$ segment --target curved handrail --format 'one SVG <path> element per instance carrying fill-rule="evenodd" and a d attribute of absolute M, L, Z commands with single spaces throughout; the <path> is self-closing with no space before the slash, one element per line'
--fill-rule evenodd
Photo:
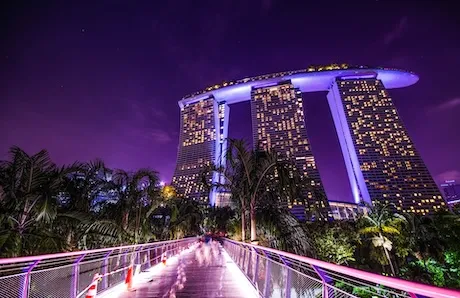
<path fill-rule="evenodd" d="M 47 254 L 35 256 L 16 257 L 8 258 L 0 258 L 0 265 L 16 263 L 23 263 L 35 261 L 40 261 L 48 259 L 61 258 L 77 256 L 84 254 L 88 254 L 106 252 L 120 249 L 124 249 L 153 246 L 164 245 L 172 243 L 177 243 L 178 240 L 172 240 L 167 241 L 151 242 L 142 244 L 128 245 L 116 247 L 103 248 L 90 250 L 69 252 L 65 253 L 61 253 Z M 184 241 L 192 239 L 196 237 L 190 237 L 184 238 L 178 241 Z"/>
<path fill-rule="evenodd" d="M 269 252 L 315 266 L 336 272 L 372 283 L 378 284 L 413 294 L 436 298 L 445 298 L 460 297 L 460 291 L 453 290 L 414 282 L 392 277 L 389 277 L 361 270 L 335 264 L 311 258 L 297 255 L 283 251 L 257 245 L 235 241 L 228 239 L 224 240 L 235 244 L 244 245 L 244 246 Z"/>
<path fill-rule="evenodd" d="M 101 290 L 106 290 L 116 283 L 122 282 L 127 269 L 135 265 L 139 268 L 150 268 L 153 263 L 159 263 L 159 254 L 176 254 L 196 241 L 197 237 L 189 237 L 183 239 L 145 243 L 139 244 L 79 251 L 31 256 L 7 258 L 0 259 L 0 284 L 10 296 L 29 297 L 41 296 L 42 292 L 51 293 L 60 297 L 76 298 L 81 290 L 82 285 L 87 286 L 88 275 L 95 273 L 102 277 Z M 66 272 L 60 275 L 55 272 Z M 109 279 L 109 275 L 116 277 Z M 42 282 L 47 279 L 47 283 Z"/>

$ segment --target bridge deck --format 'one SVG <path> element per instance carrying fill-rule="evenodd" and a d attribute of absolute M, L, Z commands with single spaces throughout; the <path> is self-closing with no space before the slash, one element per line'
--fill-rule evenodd
<path fill-rule="evenodd" d="M 221 246 L 215 242 L 209 244 L 203 244 L 197 245 L 176 257 L 170 259 L 166 262 L 166 266 L 160 265 L 148 272 L 142 273 L 136 277 L 135 290 L 131 292 L 122 291 L 117 298 L 158 297 L 165 297 L 169 298 L 180 297 L 256 297 L 255 289 L 252 286 Z M 103 295 L 97 297 L 117 297 L 113 293 L 107 293 L 109 295 Z"/>

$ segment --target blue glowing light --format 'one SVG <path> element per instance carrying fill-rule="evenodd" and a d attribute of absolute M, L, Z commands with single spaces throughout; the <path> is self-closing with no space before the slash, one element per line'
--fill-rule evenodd
<path fill-rule="evenodd" d="M 218 102 L 225 101 L 229 104 L 250 100 L 252 88 L 287 80 L 291 80 L 295 87 L 299 88 L 303 92 L 307 92 L 328 91 L 335 80 L 340 77 L 354 76 L 359 77 L 369 76 L 376 77 L 383 82 L 384 86 L 388 89 L 406 87 L 414 84 L 419 80 L 418 76 L 412 73 L 400 70 L 372 68 L 350 68 L 346 69 L 341 69 L 326 71 L 299 72 L 293 71 L 291 75 L 286 75 L 274 78 L 272 77 L 261 80 L 255 80 L 249 78 L 237 84 L 229 85 L 194 96 L 185 98 L 178 103 L 182 108 L 185 104 L 189 104 L 213 96 Z"/>

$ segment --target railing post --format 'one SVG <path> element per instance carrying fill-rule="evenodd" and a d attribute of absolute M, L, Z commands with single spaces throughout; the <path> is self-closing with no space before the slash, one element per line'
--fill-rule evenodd
<path fill-rule="evenodd" d="M 246 271 L 245 267 L 246 255 L 246 250 L 243 246 L 242 250 L 243 252 L 243 260 L 241 264 L 241 266 L 243 273 L 247 273 L 244 271 Z"/>
<path fill-rule="evenodd" d="M 241 260 L 243 251 L 241 245 L 238 246 L 239 251 L 238 262 L 237 260 L 236 264 L 239 265 L 241 264 Z"/>
<path fill-rule="evenodd" d="M 79 281 L 80 267 L 80 263 L 82 259 L 87 255 L 85 254 L 83 254 L 75 260 L 73 267 L 73 273 L 71 281 L 70 298 L 76 298 L 78 289 Z"/>
<path fill-rule="evenodd" d="M 290 298 L 291 294 L 291 287 L 292 271 L 290 266 L 288 260 L 285 260 L 285 258 L 281 256 L 279 256 L 283 263 L 286 270 L 286 275 L 285 294 L 285 298 Z"/>
<path fill-rule="evenodd" d="M 333 281 L 327 274 L 326 272 L 319 267 L 314 265 L 312 265 L 313 268 L 317 274 L 318 274 L 322 281 L 323 286 L 322 293 L 323 291 L 322 296 L 324 298 L 333 298 L 334 296 L 333 291 L 334 290 L 329 288 L 329 284 Z"/>
<path fill-rule="evenodd" d="M 140 251 L 142 250 L 142 246 L 138 246 L 140 247 L 136 247 L 134 253 L 133 271 L 134 275 L 135 274 L 138 272 L 137 268 L 141 269 L 142 265 L 142 261 L 140 255 Z"/>
<path fill-rule="evenodd" d="M 265 281 L 263 297 L 269 297 L 269 292 L 271 280 L 271 268 L 270 259 L 269 255 L 264 253 L 266 257 L 265 274 Z"/>
<path fill-rule="evenodd" d="M 123 254 L 123 267 L 122 265 L 123 269 L 125 267 L 127 267 L 127 256 L 128 250 L 126 250 Z"/>
<path fill-rule="evenodd" d="M 285 267 L 287 268 L 286 281 L 286 291 L 285 296 L 286 298 L 290 298 L 291 296 L 291 287 L 292 271 L 289 267 Z"/>
<path fill-rule="evenodd" d="M 247 250 L 248 260 L 246 268 L 246 272 L 245 272 L 247 276 L 249 276 L 250 268 L 252 261 L 251 263 L 252 259 L 252 250 L 250 249 Z"/>
<path fill-rule="evenodd" d="M 107 275 L 109 271 L 108 269 L 109 265 L 108 258 L 109 256 L 113 251 L 114 250 L 110 251 L 105 255 L 103 262 L 103 273 L 102 271 L 103 276 L 102 281 L 102 285 L 103 289 L 107 289 L 108 287 L 108 283 L 109 275 Z"/>
<path fill-rule="evenodd" d="M 253 279 L 253 283 L 256 284 L 258 274 L 259 264 L 259 254 L 255 248 L 253 248 L 253 249 L 256 254 L 255 266 Z"/>
<path fill-rule="evenodd" d="M 27 273 L 23 276 L 23 281 L 22 286 L 20 290 L 21 292 L 19 297 L 22 298 L 28 298 L 29 296 L 30 287 L 31 273 L 33 269 L 39 262 L 39 260 L 36 260 L 27 267 L 28 268 L 23 271 Z"/>
<path fill-rule="evenodd" d="M 143 249 L 142 245 L 137 252 L 137 261 L 140 266 L 142 266 L 142 261 L 143 261 L 141 257 L 141 252 Z"/>
<path fill-rule="evenodd" d="M 147 253 L 148 263 L 147 268 L 150 268 L 151 266 L 151 249 L 150 247 L 147 251 Z"/>

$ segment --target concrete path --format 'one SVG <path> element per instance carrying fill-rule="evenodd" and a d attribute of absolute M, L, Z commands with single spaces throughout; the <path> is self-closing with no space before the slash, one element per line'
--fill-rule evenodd
<path fill-rule="evenodd" d="M 183 252 L 180 255 L 167 260 L 166 265 L 160 264 L 136 276 L 134 285 L 135 291 L 127 292 L 126 290 L 110 291 L 112 293 L 103 293 L 100 297 L 136 298 L 141 297 L 149 298 L 152 297 L 175 298 L 184 297 L 204 297 L 208 298 L 221 297 L 258 297 L 254 288 L 221 246 L 216 242 L 212 242 L 208 244 L 202 243 L 194 246 L 190 249 Z"/>

